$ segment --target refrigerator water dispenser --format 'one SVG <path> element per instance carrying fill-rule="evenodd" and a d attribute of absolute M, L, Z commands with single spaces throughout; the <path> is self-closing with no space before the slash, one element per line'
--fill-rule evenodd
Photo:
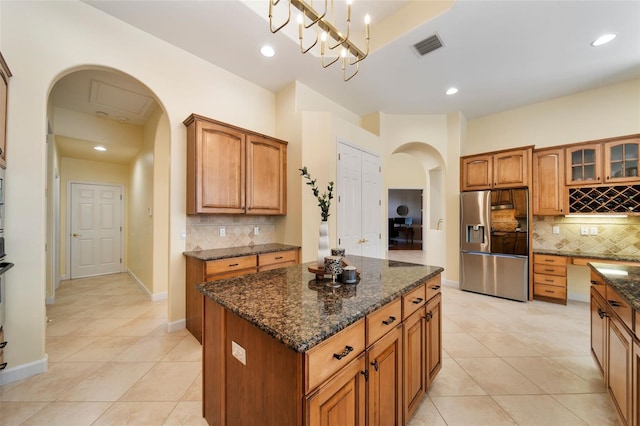
<path fill-rule="evenodd" d="M 466 243 L 470 243 L 485 244 L 485 226 L 480 224 L 473 225 L 466 225 Z"/>

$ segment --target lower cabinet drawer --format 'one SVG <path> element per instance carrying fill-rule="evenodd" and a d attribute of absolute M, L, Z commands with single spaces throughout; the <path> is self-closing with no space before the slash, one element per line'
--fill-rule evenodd
<path fill-rule="evenodd" d="M 297 250 L 289 250 L 287 251 L 283 251 L 270 253 L 260 254 L 258 256 L 258 271 L 264 271 L 281 267 L 297 264 Z"/>
<path fill-rule="evenodd" d="M 208 261 L 205 264 L 205 275 L 207 278 L 220 279 L 233 277 L 247 273 L 256 272 L 257 264 L 257 255 L 251 255 L 249 256 L 245 256 L 223 259 Z"/>
<path fill-rule="evenodd" d="M 566 266 L 553 265 L 541 264 L 534 264 L 534 273 L 551 275 L 566 276 Z"/>
<path fill-rule="evenodd" d="M 366 334 L 367 332 L 366 346 L 368 347 L 389 331 L 393 330 L 402 320 L 402 309 L 401 300 L 398 299 L 378 309 L 372 313 L 366 316 Z"/>
<path fill-rule="evenodd" d="M 565 299 L 566 297 L 566 287 L 561 287 L 543 284 L 534 283 L 534 295 L 554 298 Z"/>
<path fill-rule="evenodd" d="M 438 276 L 431 279 L 426 283 L 426 297 L 427 301 L 441 292 L 441 277 L 439 273 Z"/>
<path fill-rule="evenodd" d="M 314 347 L 305 353 L 305 395 L 329 378 L 335 373 L 360 355 L 365 350 L 365 320 L 361 319 L 338 333 L 327 340 Z"/>
<path fill-rule="evenodd" d="M 406 294 L 402 298 L 402 310 L 403 320 L 409 317 L 412 313 L 416 311 L 426 303 L 426 287 L 424 284 L 417 287 Z"/>
<path fill-rule="evenodd" d="M 566 287 L 566 277 L 553 275 L 547 275 L 534 273 L 534 282 L 537 284 L 542 284 Z"/>

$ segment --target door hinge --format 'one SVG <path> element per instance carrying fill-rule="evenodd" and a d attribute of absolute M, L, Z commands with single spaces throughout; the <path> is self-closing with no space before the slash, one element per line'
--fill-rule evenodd
<path fill-rule="evenodd" d="M 338 154 L 338 160 L 341 160 L 341 154 Z"/>
<path fill-rule="evenodd" d="M 381 206 L 381 200 L 379 200 L 379 206 Z"/>
<path fill-rule="evenodd" d="M 120 258 L 120 264 L 122 264 L 122 258 Z"/>
<path fill-rule="evenodd" d="M 121 193 L 120 196 L 120 200 L 124 199 L 123 198 Z"/>
<path fill-rule="evenodd" d="M 338 242 L 338 246 L 342 245 L 341 244 L 341 240 L 339 237 Z"/>
<path fill-rule="evenodd" d="M 120 226 L 120 232 L 122 232 L 122 226 Z"/>
<path fill-rule="evenodd" d="M 379 239 L 381 239 L 381 234 L 379 234 Z"/>
<path fill-rule="evenodd" d="M 379 171 L 381 174 L 381 166 L 379 166 Z"/>
<path fill-rule="evenodd" d="M 338 202 L 341 202 L 341 196 L 338 196 Z"/>

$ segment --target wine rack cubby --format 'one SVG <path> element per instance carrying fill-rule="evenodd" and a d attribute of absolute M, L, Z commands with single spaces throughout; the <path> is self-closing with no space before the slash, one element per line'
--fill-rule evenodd
<path fill-rule="evenodd" d="M 569 213 L 615 213 L 640 214 L 640 185 L 617 185 L 615 186 L 589 187 L 569 188 Z"/>

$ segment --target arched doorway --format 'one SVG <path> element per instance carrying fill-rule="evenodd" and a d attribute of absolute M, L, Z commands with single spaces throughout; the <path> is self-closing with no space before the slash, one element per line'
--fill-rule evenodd
<path fill-rule="evenodd" d="M 169 192 L 168 185 L 160 184 L 169 181 L 170 130 L 165 110 L 153 92 L 142 83 L 129 75 L 111 68 L 86 66 L 67 70 L 52 83 L 48 98 L 47 125 L 48 134 L 47 179 L 47 257 L 46 303 L 55 302 L 55 292 L 60 279 L 74 278 L 71 265 L 73 237 L 71 230 L 70 197 L 72 184 L 78 183 L 92 186 L 119 186 L 122 190 L 122 203 L 111 211 L 121 213 L 121 242 L 118 272 L 128 272 L 153 301 L 168 297 L 167 261 L 169 248 Z M 107 150 L 97 151 L 96 146 Z"/>

